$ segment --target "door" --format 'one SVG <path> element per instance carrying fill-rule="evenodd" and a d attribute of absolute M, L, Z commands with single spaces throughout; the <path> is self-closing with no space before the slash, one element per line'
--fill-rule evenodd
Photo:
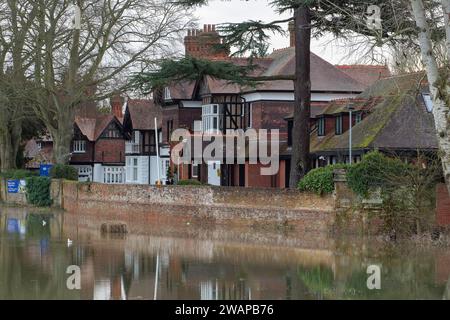
<path fill-rule="evenodd" d="M 216 186 L 220 186 L 221 184 L 221 177 L 220 162 L 218 161 L 210 161 L 206 164 L 208 164 L 208 184 Z"/>

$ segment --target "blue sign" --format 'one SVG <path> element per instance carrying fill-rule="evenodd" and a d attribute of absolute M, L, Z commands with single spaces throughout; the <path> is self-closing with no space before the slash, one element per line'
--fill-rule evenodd
<path fill-rule="evenodd" d="M 19 188 L 20 182 L 19 180 L 7 180 L 7 187 L 8 193 L 17 193 L 19 192 Z"/>
<path fill-rule="evenodd" d="M 45 177 L 49 177 L 50 175 L 50 171 L 53 166 L 54 165 L 48 164 L 41 164 L 40 167 L 40 176 Z"/>

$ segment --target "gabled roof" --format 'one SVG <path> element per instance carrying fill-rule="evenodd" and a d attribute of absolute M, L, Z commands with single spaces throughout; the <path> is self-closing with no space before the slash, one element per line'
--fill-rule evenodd
<path fill-rule="evenodd" d="M 371 114 L 353 127 L 352 147 L 356 149 L 417 150 L 434 150 L 438 148 L 433 115 L 427 111 L 422 95 L 424 91 L 424 84 L 426 80 L 421 73 L 417 73 L 380 80 L 362 94 L 358 98 L 369 98 L 380 95 L 383 99 L 373 107 Z M 316 153 L 331 151 L 344 150 L 349 149 L 349 131 L 337 136 L 333 132 L 324 137 L 318 137 L 316 132 L 311 135 L 311 152 Z"/>
<path fill-rule="evenodd" d="M 78 127 L 83 135 L 90 141 L 96 141 L 101 135 L 111 122 L 116 121 L 117 125 L 121 126 L 120 122 L 114 115 L 108 114 L 99 114 L 94 118 L 87 118 L 75 117 L 75 123 Z"/>
<path fill-rule="evenodd" d="M 127 102 L 125 117 L 129 118 L 124 121 L 130 120 L 133 130 L 154 130 L 155 126 L 154 119 L 157 118 L 158 124 L 157 123 L 159 129 L 162 124 L 162 111 L 160 106 L 154 104 L 153 100 L 143 99 L 129 99 Z"/>

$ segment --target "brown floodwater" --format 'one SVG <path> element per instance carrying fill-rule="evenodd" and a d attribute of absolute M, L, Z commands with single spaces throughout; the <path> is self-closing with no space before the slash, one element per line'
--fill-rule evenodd
<path fill-rule="evenodd" d="M 241 229 L 191 224 L 164 226 L 126 221 L 128 234 L 105 234 L 101 232 L 101 225 L 108 222 L 107 218 L 85 216 L 81 213 L 37 212 L 32 209 L 0 208 L 0 299 L 193 299 L 218 300 L 299 299 L 441 299 L 450 297 L 450 248 L 420 247 L 406 243 L 394 245 L 356 237 L 335 238 L 324 234 L 301 234 L 288 230 L 255 228 Z M 369 289 L 367 268 L 372 264 L 380 267 L 380 289 Z M 67 273 L 69 266 L 79 267 L 79 287 L 73 288 L 72 273 Z"/>

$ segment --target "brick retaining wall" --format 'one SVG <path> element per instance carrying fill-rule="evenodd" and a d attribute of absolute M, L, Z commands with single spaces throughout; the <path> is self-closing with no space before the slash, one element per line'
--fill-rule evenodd
<path fill-rule="evenodd" d="M 100 217 L 107 220 L 127 222 L 131 220 L 146 223 L 184 223 L 213 224 L 256 226 L 267 227 L 271 225 L 292 227 L 298 230 L 324 232 L 329 230 L 334 221 L 333 207 L 334 203 L 332 196 L 322 197 L 312 194 L 307 194 L 292 190 L 264 189 L 249 189 L 228 187 L 224 188 L 204 186 L 200 187 L 190 186 L 166 186 L 159 188 L 151 186 L 135 185 L 124 185 L 86 184 L 70 182 L 64 182 L 62 190 L 63 197 L 62 201 L 64 209 L 73 212 L 80 212 Z"/>

